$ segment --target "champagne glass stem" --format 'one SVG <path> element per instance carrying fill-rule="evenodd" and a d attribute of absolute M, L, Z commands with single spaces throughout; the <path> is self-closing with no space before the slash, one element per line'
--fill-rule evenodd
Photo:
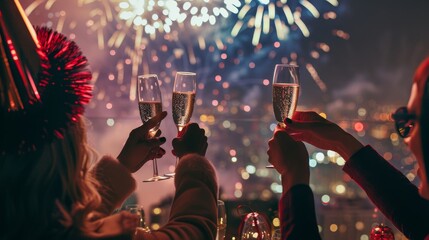
<path fill-rule="evenodd" d="M 175 172 L 170 172 L 172 173 L 167 173 L 163 175 L 170 177 L 174 177 L 175 176 Z M 180 131 L 184 128 L 182 126 L 176 125 L 176 127 L 179 135 Z M 175 168 L 177 168 L 178 162 L 179 161 L 179 157 L 176 156 L 175 163 Z"/>
<path fill-rule="evenodd" d="M 176 125 L 177 130 L 178 134 L 180 133 L 183 128 L 183 126 Z M 175 169 L 177 167 L 179 159 L 180 158 L 176 156 Z"/>
<path fill-rule="evenodd" d="M 176 168 L 179 160 L 179 157 L 176 156 L 175 168 Z"/>
<path fill-rule="evenodd" d="M 155 157 L 153 160 L 153 173 L 154 177 L 158 176 L 158 169 L 157 160 Z"/>

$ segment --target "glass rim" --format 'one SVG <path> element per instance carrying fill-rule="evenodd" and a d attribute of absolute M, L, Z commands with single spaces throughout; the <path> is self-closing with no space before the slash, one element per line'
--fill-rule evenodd
<path fill-rule="evenodd" d="M 136 208 L 143 209 L 143 206 L 139 204 L 126 204 L 125 207 L 125 209 L 132 208 Z"/>
<path fill-rule="evenodd" d="M 414 121 L 418 120 L 418 118 L 415 114 L 411 113 L 408 112 L 408 108 L 406 106 L 402 106 L 395 110 L 395 112 L 391 114 L 391 117 L 394 121 L 396 131 L 401 138 L 408 138 L 411 133 L 414 126 L 414 123 L 410 123 L 410 121 Z"/>
<path fill-rule="evenodd" d="M 175 75 L 179 74 L 189 76 L 196 76 L 196 73 L 194 72 L 183 71 L 179 71 L 175 73 L 177 74 Z"/>
<path fill-rule="evenodd" d="M 143 75 L 139 75 L 138 78 L 151 78 L 155 77 L 158 78 L 158 75 L 156 74 L 141 74 Z"/>
<path fill-rule="evenodd" d="M 288 64 L 283 63 L 279 64 L 276 64 L 275 67 L 295 67 L 299 68 L 299 65 L 295 64 Z"/>

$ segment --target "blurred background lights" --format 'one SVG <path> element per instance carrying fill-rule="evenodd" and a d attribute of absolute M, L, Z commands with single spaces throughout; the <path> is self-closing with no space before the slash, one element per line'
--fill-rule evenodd
<path fill-rule="evenodd" d="M 246 171 L 250 174 L 252 174 L 256 173 L 256 169 L 255 166 L 251 165 L 247 165 L 246 167 Z"/>
<path fill-rule="evenodd" d="M 325 157 L 324 153 L 320 152 L 316 152 L 318 153 L 315 153 L 314 157 L 318 163 L 322 163 L 325 159 Z"/>
<path fill-rule="evenodd" d="M 236 150 L 232 149 L 230 149 L 229 152 L 230 156 L 236 156 Z"/>
<path fill-rule="evenodd" d="M 242 179 L 245 180 L 249 179 L 250 176 L 248 172 L 244 171 L 242 171 L 241 174 Z"/>
<path fill-rule="evenodd" d="M 241 190 L 235 190 L 234 192 L 234 196 L 237 198 L 241 198 L 243 193 L 242 192 Z"/>
<path fill-rule="evenodd" d="M 222 122 L 224 123 L 222 124 L 224 128 L 229 128 L 231 125 L 230 121 L 226 120 Z"/>
<path fill-rule="evenodd" d="M 346 191 L 346 187 L 342 184 L 338 184 L 337 186 L 336 184 L 335 191 L 339 194 L 344 194 Z"/>
<path fill-rule="evenodd" d="M 355 131 L 360 132 L 364 130 L 364 126 L 362 122 L 356 122 L 354 125 L 354 127 Z"/>
<path fill-rule="evenodd" d="M 337 154 L 337 153 L 331 150 L 328 150 L 327 152 L 327 156 L 331 158 L 335 157 Z"/>
<path fill-rule="evenodd" d="M 317 161 L 315 159 L 311 158 L 309 160 L 309 166 L 313 168 L 317 166 Z"/>
<path fill-rule="evenodd" d="M 161 214 L 162 210 L 159 208 L 154 208 L 153 210 L 153 214 L 157 215 Z"/>
<path fill-rule="evenodd" d="M 156 223 L 152 224 L 151 225 L 151 229 L 156 230 L 158 230 L 160 227 L 160 225 Z"/>
<path fill-rule="evenodd" d="M 362 231 L 363 230 L 365 226 L 363 222 L 361 221 L 357 221 L 355 224 L 355 228 L 360 231 Z"/>
<path fill-rule="evenodd" d="M 330 227 L 330 231 L 333 232 L 337 232 L 338 228 L 338 225 L 336 224 L 331 224 Z"/>
<path fill-rule="evenodd" d="M 324 194 L 321 198 L 322 203 L 325 205 L 329 203 L 331 198 L 330 197 L 330 196 L 325 194 L 325 196 Z"/>
<path fill-rule="evenodd" d="M 265 168 L 260 168 L 262 169 L 257 169 L 256 174 L 259 177 L 267 177 L 271 175 L 271 174 L 270 170 Z"/>
<path fill-rule="evenodd" d="M 277 217 L 273 219 L 272 222 L 273 226 L 275 227 L 279 227 L 280 225 L 280 219 Z"/>
<path fill-rule="evenodd" d="M 359 108 L 358 111 L 358 115 L 361 117 L 365 117 L 367 113 L 367 110 L 364 108 Z"/>
<path fill-rule="evenodd" d="M 369 240 L 369 236 L 367 234 L 363 234 L 360 236 L 360 240 Z"/>
<path fill-rule="evenodd" d="M 113 118 L 108 118 L 106 122 L 109 127 L 110 127 L 114 126 L 115 122 Z"/>
<path fill-rule="evenodd" d="M 327 118 L 327 114 L 323 112 L 322 112 L 318 114 L 320 115 L 320 116 L 326 119 Z"/>
<path fill-rule="evenodd" d="M 345 158 L 339 157 L 338 157 L 336 161 L 337 165 L 340 166 L 344 166 L 346 162 L 344 159 Z"/>
<path fill-rule="evenodd" d="M 271 184 L 271 190 L 276 193 L 282 193 L 282 189 L 283 189 L 281 184 L 279 184 L 275 182 Z"/>

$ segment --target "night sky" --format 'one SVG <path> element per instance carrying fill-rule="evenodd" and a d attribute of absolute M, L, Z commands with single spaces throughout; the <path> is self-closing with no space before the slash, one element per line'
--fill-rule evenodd
<path fill-rule="evenodd" d="M 158 62 L 153 64 L 147 56 L 141 60 L 148 62 L 151 73 L 159 73 L 165 84 L 161 89 L 164 100 L 164 108 L 170 113 L 160 127 L 169 141 L 164 145 L 168 153 L 171 149 L 170 140 L 177 134 L 171 116 L 171 74 L 176 70 L 196 71 L 199 77 L 198 82 L 204 84 L 197 94 L 201 104 L 196 106 L 192 121 L 198 122 L 210 133 L 208 156 L 219 170 L 220 184 L 225 192 L 224 199 L 233 199 L 236 188 L 230 183 L 243 181 L 239 175 L 249 164 L 261 170 L 267 163 L 267 142 L 271 135 L 270 125 L 275 123 L 271 108 L 271 85 L 263 84 L 266 79 L 270 82 L 275 64 L 281 62 L 283 52 L 287 58 L 289 48 L 298 49 L 298 54 L 311 62 L 326 85 L 326 91 L 321 90 L 301 63 L 301 91 L 297 109 L 311 109 L 327 113 L 329 119 L 336 121 L 354 121 L 357 108 L 365 108 L 369 113 L 378 111 L 385 106 L 387 112 L 407 103 L 413 73 L 419 62 L 429 55 L 429 0 L 402 1 L 396 0 L 340 0 L 340 6 L 332 9 L 338 14 L 335 21 L 312 20 L 309 26 L 311 34 L 308 39 L 296 38 L 292 45 L 276 49 L 272 47 L 276 40 L 269 36 L 261 39 L 261 49 L 257 52 L 249 40 L 252 36 L 240 35 L 223 50 L 207 51 L 195 50 L 199 62 L 193 66 L 186 57 L 173 59 L 173 49 L 181 49 L 186 53 L 187 43 L 200 35 L 205 37 L 208 45 L 219 36 L 225 37 L 235 18 L 220 21 L 217 25 L 191 32 L 188 36 L 181 31 L 182 40 L 167 44 L 167 52 L 162 52 L 163 42 L 148 39 L 144 43 L 152 58 L 156 54 Z M 97 74 L 94 98 L 86 113 L 90 121 L 90 141 L 100 154 L 117 155 L 130 130 L 140 125 L 137 103 L 129 100 L 130 66 L 124 66 L 124 83 L 116 82 L 118 61 L 126 58 L 126 45 L 134 44 L 132 36 L 118 48 L 97 49 L 97 37 L 91 29 L 84 26 L 89 8 L 80 9 L 72 7 L 74 1 L 62 1 L 56 0 L 50 10 L 44 10 L 41 4 L 29 17 L 34 25 L 40 25 L 50 21 L 55 27 L 59 18 L 51 17 L 62 10 L 67 14 L 65 27 L 61 31 L 75 40 L 89 60 L 92 68 Z M 139 184 L 137 189 L 140 200 L 147 207 L 173 192 L 173 180 L 157 183 Z M 327 43 L 330 48 L 329 52 L 321 55 L 319 59 L 309 59 L 310 45 L 320 41 Z M 265 183 L 267 189 L 273 181 L 279 183 L 276 173 L 269 169 L 269 177 L 251 179 L 257 188 Z M 174 157 L 169 153 L 159 160 L 160 172 L 166 172 L 168 167 L 174 164 Z M 135 176 L 138 182 L 151 176 L 151 163 L 147 163 Z M 350 35 L 348 40 L 332 36 L 331 29 L 341 29 Z M 228 54 L 224 68 L 218 68 L 222 52 Z M 395 152 L 395 146 L 379 144 L 387 152 Z M 105 35 L 114 32 L 115 24 L 105 26 Z M 236 126 L 225 133 L 223 127 L 233 122 Z M 165 62 L 171 62 L 173 70 L 165 70 Z M 32 1 L 22 0 L 25 9 Z M 71 22 L 78 24 L 72 29 L 66 26 Z M 341 171 L 332 165 L 334 175 Z M 362 141 L 375 141 L 369 137 L 363 137 Z M 238 162 L 231 162 L 230 157 L 238 157 Z M 221 82 L 214 81 L 217 75 L 221 76 Z M 369 118 L 364 120 L 369 124 L 375 121 Z M 207 120 L 210 116 L 214 117 L 214 123 Z M 238 64 L 232 64 L 235 58 L 240 60 Z M 114 81 L 108 79 L 112 74 L 116 77 Z M 218 110 L 223 103 L 225 111 Z M 251 111 L 242 111 L 247 105 Z M 145 71 L 139 67 L 139 74 Z M 220 105 L 213 105 L 215 99 Z M 320 1 L 310 1 L 317 5 Z M 238 109 L 238 113 L 231 114 Z M 249 68 L 254 63 L 254 68 Z"/>

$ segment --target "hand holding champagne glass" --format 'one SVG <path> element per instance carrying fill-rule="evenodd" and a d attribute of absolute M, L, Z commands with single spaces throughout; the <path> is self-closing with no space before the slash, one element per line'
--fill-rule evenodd
<path fill-rule="evenodd" d="M 137 204 L 129 204 L 125 206 L 125 210 L 131 213 L 136 214 L 139 218 L 138 227 L 140 227 L 142 232 L 151 232 L 150 228 L 146 225 L 145 218 L 145 213 L 143 207 Z"/>
<path fill-rule="evenodd" d="M 138 77 L 138 102 L 141 119 L 143 123 L 144 123 L 153 117 L 162 112 L 162 100 L 158 82 L 158 78 L 156 74 L 149 74 L 147 75 L 142 75 Z M 155 157 L 153 160 L 153 177 L 143 181 L 146 182 L 152 182 L 169 179 L 169 177 L 159 176 L 158 171 L 157 160 Z M 149 131 L 150 138 L 154 138 L 159 128 L 159 124 Z"/>
<path fill-rule="evenodd" d="M 190 72 L 177 72 L 176 75 L 173 88 L 172 105 L 172 111 L 173 119 L 176 125 L 178 132 L 180 132 L 186 124 L 188 124 L 192 115 L 195 101 L 196 89 L 196 73 Z M 167 173 L 166 176 L 174 176 L 176 173 Z M 178 158 L 177 156 L 175 165 L 177 166 Z"/>
<path fill-rule="evenodd" d="M 285 118 L 292 118 L 294 112 L 297 106 L 298 99 L 299 93 L 299 68 L 297 65 L 281 64 L 277 64 L 274 69 L 273 82 L 273 100 L 273 108 L 275 117 L 278 122 L 279 126 L 283 127 L 287 127 L 283 122 Z M 273 168 L 273 165 L 268 165 L 267 168 Z"/>

